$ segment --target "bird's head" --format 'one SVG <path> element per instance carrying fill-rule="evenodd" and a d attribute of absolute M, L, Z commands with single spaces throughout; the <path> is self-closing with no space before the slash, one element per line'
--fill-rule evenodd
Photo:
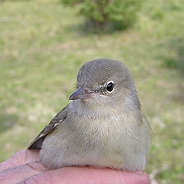
<path fill-rule="evenodd" d="M 138 101 L 136 94 L 136 92 L 133 81 L 128 69 L 120 62 L 115 60 L 107 59 L 95 59 L 84 64 L 79 71 L 77 78 L 77 90 L 68 98 L 71 100 L 79 100 L 87 102 L 96 103 L 96 102 L 102 105 L 107 105 L 113 107 L 113 106 L 122 105 L 123 102 L 129 98 L 133 98 L 131 100 Z"/>

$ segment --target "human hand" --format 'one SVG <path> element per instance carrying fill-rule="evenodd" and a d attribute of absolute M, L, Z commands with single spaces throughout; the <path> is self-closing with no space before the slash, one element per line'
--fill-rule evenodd
<path fill-rule="evenodd" d="M 149 184 L 149 178 L 147 173 L 139 171 L 134 173 L 121 171 L 122 170 L 116 170 L 104 168 L 80 167 L 66 167 L 58 169 L 53 170 L 49 170 L 41 164 L 38 160 L 39 150 L 22 150 L 14 155 L 14 156 L 5 161 L 0 164 L 0 184 L 11 184 L 16 183 L 23 184 L 21 183 L 32 184 L 39 183 L 39 184 L 43 183 L 56 184 L 86 184 L 115 184 Z"/>

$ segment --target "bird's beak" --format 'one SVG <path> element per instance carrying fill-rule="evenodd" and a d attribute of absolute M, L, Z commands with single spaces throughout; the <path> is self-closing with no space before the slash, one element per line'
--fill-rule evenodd
<path fill-rule="evenodd" d="M 88 99 L 93 97 L 94 93 L 86 89 L 80 88 L 76 90 L 69 98 L 69 100 L 86 99 Z"/>

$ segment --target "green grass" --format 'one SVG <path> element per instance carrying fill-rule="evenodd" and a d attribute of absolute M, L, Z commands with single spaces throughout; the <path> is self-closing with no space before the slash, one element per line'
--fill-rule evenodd
<path fill-rule="evenodd" d="M 131 28 L 123 32 L 118 31 L 111 34 L 98 35 L 90 33 L 85 33 L 82 29 L 83 18 L 76 16 L 76 10 L 64 7 L 56 0 L 10 1 L 6 0 L 1 4 L 0 19 L 0 135 L 0 160 L 3 161 L 21 149 L 25 149 L 32 140 L 38 133 L 52 118 L 55 114 L 69 103 L 68 98 L 75 88 L 77 72 L 83 63 L 91 59 L 106 57 L 123 61 L 130 70 L 133 76 L 143 110 L 153 129 L 153 142 L 152 147 L 149 152 L 146 171 L 151 174 L 157 173 L 154 178 L 159 184 L 179 184 L 184 182 L 184 161 L 183 157 L 184 147 L 183 140 L 184 142 L 184 84 L 183 80 L 184 74 L 184 56 L 183 52 L 184 46 L 184 11 L 183 0 L 151 0 L 145 1 L 139 14 L 139 18 L 136 24 Z"/>

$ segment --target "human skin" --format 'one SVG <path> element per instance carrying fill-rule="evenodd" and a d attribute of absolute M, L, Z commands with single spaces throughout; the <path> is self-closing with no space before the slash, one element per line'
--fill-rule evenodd
<path fill-rule="evenodd" d="M 133 173 L 129 172 L 125 172 L 121 170 L 116 170 L 105 168 L 80 167 L 66 167 L 53 170 L 48 169 L 40 163 L 38 158 L 39 150 L 23 150 L 18 152 L 13 156 L 0 164 L 0 183 L 3 184 L 16 183 L 23 184 L 21 183 L 32 184 L 42 183 L 57 184 L 98 184 L 115 184 L 113 183 L 120 184 L 149 184 L 149 178 L 147 172 L 138 171 Z"/>

